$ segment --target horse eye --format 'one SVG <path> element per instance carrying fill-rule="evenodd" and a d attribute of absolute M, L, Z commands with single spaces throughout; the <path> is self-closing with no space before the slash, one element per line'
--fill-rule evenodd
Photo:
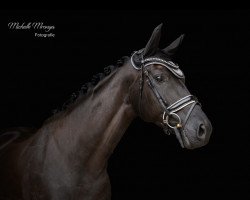
<path fill-rule="evenodd" d="M 154 76 L 154 79 L 159 82 L 162 82 L 163 81 L 163 77 L 161 75 L 158 75 Z"/>

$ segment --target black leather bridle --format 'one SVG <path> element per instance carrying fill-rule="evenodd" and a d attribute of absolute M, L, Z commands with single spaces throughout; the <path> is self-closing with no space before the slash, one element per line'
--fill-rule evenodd
<path fill-rule="evenodd" d="M 167 61 L 163 59 L 156 57 L 151 57 L 144 59 L 143 57 L 142 50 L 133 53 L 131 57 L 131 63 L 133 67 L 137 70 L 141 70 L 140 84 L 140 88 L 139 111 L 141 114 L 141 102 L 143 90 L 144 80 L 144 76 L 146 77 L 146 81 L 149 87 L 150 87 L 161 106 L 163 110 L 162 118 L 164 127 L 168 127 L 166 133 L 169 134 L 172 132 L 169 130 L 173 130 L 176 136 L 180 142 L 182 147 L 184 147 L 183 140 L 181 133 L 184 133 L 184 128 L 195 106 L 200 103 L 196 97 L 192 95 L 188 95 L 178 100 L 169 106 L 156 88 L 154 83 L 153 78 L 147 69 L 147 66 L 154 64 L 162 65 L 169 69 L 176 77 L 180 78 L 184 78 L 184 75 L 177 65 L 171 61 Z M 189 105 L 191 105 L 187 114 L 183 123 L 177 112 Z M 140 59 L 137 59 L 137 63 L 135 63 L 134 58 L 135 55 L 140 57 Z M 176 124 L 171 124 L 170 121 L 172 119 L 177 120 Z"/>

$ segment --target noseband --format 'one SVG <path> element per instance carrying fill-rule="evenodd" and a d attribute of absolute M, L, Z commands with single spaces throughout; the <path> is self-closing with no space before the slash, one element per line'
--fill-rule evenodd
<path fill-rule="evenodd" d="M 152 57 L 144 59 L 143 57 L 142 50 L 133 53 L 131 57 L 131 62 L 133 67 L 137 70 L 141 70 L 140 85 L 140 93 L 139 112 L 141 112 L 141 102 L 143 90 L 144 80 L 144 76 L 146 77 L 146 81 L 148 85 L 151 89 L 156 97 L 162 108 L 163 109 L 162 120 L 163 125 L 168 127 L 173 130 L 176 136 L 180 142 L 182 147 L 184 147 L 183 141 L 181 138 L 180 132 L 183 132 L 185 126 L 195 106 L 195 105 L 199 103 L 196 97 L 192 95 L 187 95 L 170 105 L 168 105 L 159 92 L 155 86 L 153 78 L 147 69 L 147 66 L 155 64 L 161 65 L 165 67 L 171 71 L 177 78 L 182 79 L 184 78 L 184 75 L 177 65 L 171 61 L 167 61 L 157 57 Z M 191 106 L 187 114 L 183 123 L 177 112 L 183 109 L 190 104 Z M 141 56 L 140 61 L 135 64 L 134 57 L 136 54 Z M 173 119 L 177 121 L 174 125 L 170 123 L 170 119 Z M 168 128 L 167 134 L 171 133 Z"/>

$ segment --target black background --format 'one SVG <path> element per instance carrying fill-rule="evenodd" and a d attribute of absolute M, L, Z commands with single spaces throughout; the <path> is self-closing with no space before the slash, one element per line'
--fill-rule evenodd
<path fill-rule="evenodd" d="M 1 23 L 1 57 L 0 90 L 1 94 L 0 103 L 0 128 L 4 128 L 16 126 L 26 126 L 39 127 L 45 119 L 52 115 L 52 110 L 58 108 L 76 91 L 95 74 L 103 71 L 104 67 L 114 63 L 124 55 L 130 55 L 133 50 L 137 50 L 144 47 L 154 28 L 160 23 L 164 23 L 162 39 L 160 47 L 164 47 L 184 32 L 186 36 L 176 59 L 186 76 L 187 85 L 191 93 L 196 94 L 203 105 L 203 109 L 210 119 L 213 125 L 213 134 L 208 145 L 200 149 L 190 150 L 182 149 L 175 138 L 164 135 L 161 129 L 137 119 L 130 126 L 111 157 L 108 170 L 110 175 L 112 187 L 112 199 L 166 199 L 170 196 L 175 196 L 169 199 L 194 198 L 223 198 L 234 197 L 246 199 L 250 197 L 250 151 L 249 144 L 250 140 L 249 125 L 249 62 L 250 10 L 181 10 L 71 10 L 0 11 Z M 27 22 L 36 21 L 55 26 L 55 38 L 35 38 L 33 30 L 9 30 L 7 24 L 12 21 Z"/>

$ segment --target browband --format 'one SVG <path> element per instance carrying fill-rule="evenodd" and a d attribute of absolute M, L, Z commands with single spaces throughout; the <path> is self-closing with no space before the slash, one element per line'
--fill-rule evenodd
<path fill-rule="evenodd" d="M 185 77 L 183 73 L 179 68 L 179 66 L 175 63 L 171 61 L 167 61 L 157 57 L 151 57 L 143 59 L 137 59 L 139 58 L 134 56 L 137 54 L 137 55 L 141 53 L 141 49 L 140 51 L 136 51 L 132 54 L 131 59 L 132 66 L 137 70 L 140 70 L 141 68 L 141 64 L 142 66 L 143 62 L 145 67 L 149 65 L 156 64 L 164 66 L 169 70 L 177 77 L 182 79 L 186 78 Z"/>

